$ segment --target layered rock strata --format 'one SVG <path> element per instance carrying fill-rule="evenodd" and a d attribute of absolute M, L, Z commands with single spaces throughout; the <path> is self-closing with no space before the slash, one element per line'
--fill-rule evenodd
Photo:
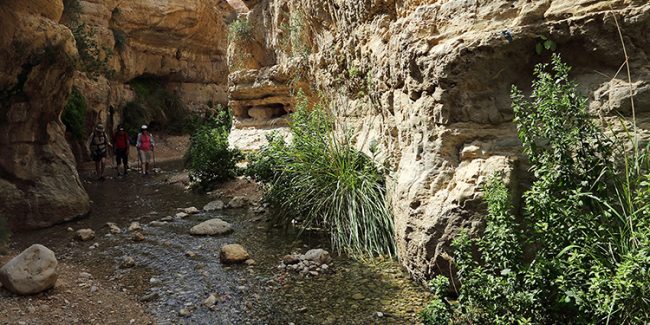
<path fill-rule="evenodd" d="M 10 0 L 0 3 L 0 216 L 8 218 L 10 226 L 14 230 L 47 226 L 74 218 L 89 212 L 89 199 L 81 183 L 75 167 L 74 158 L 64 136 L 64 128 L 60 116 L 71 90 L 77 55 L 73 36 L 69 29 L 59 23 L 63 9 L 63 1 L 41 0 L 29 1 Z"/>
<path fill-rule="evenodd" d="M 529 90 L 534 64 L 549 61 L 551 50 L 536 54 L 537 43 L 552 40 L 565 61 L 574 67 L 572 75 L 580 84 L 581 92 L 590 99 L 593 112 L 602 116 L 617 114 L 630 115 L 628 78 L 618 71 L 625 59 L 614 16 L 618 19 L 630 59 L 632 92 L 636 96 L 638 124 L 646 130 L 650 96 L 648 58 L 650 51 L 650 4 L 645 1 L 544 0 L 540 1 L 380 0 L 356 1 L 267 0 L 247 3 L 253 23 L 265 33 L 257 39 L 275 60 L 269 67 L 255 67 L 259 77 L 231 75 L 230 88 L 243 92 L 251 80 L 263 79 L 265 70 L 287 68 L 297 59 L 301 59 L 308 72 L 298 77 L 311 81 L 311 88 L 329 98 L 332 110 L 345 126 L 355 132 L 357 147 L 366 151 L 372 143 L 380 144 L 382 160 L 390 167 L 389 190 L 395 219 L 399 251 L 403 263 L 416 279 L 426 279 L 434 274 L 450 272 L 450 242 L 462 227 L 475 233 L 480 230 L 485 207 L 482 201 L 481 185 L 487 176 L 503 171 L 515 192 L 527 179 L 514 124 L 509 95 L 512 84 Z"/>

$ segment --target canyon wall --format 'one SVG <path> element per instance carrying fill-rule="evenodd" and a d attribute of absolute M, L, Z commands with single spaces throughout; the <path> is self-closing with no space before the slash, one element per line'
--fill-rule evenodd
<path fill-rule="evenodd" d="M 644 0 L 595 1 L 591 0 L 484 0 L 263 0 L 246 2 L 250 11 L 238 15 L 252 27 L 246 44 L 230 44 L 229 56 L 248 59 L 230 74 L 231 104 L 248 109 L 290 109 L 290 101 L 283 98 L 271 103 L 261 101 L 276 92 L 285 94 L 296 88 L 295 79 L 304 81 L 300 86 L 326 96 L 342 127 L 354 130 L 358 147 L 366 151 L 372 143 L 380 145 L 382 162 L 389 166 L 388 181 L 401 261 L 415 278 L 423 280 L 436 273 L 450 273 L 450 241 L 462 227 L 479 232 L 485 207 L 481 199 L 481 185 L 487 176 L 503 171 L 513 191 L 518 191 L 529 181 L 514 124 L 509 94 L 512 84 L 529 90 L 534 64 L 549 61 L 552 52 L 557 52 L 573 67 L 572 75 L 580 84 L 581 92 L 590 99 L 590 110 L 603 117 L 631 113 L 627 77 L 620 70 L 625 58 L 614 17 L 618 20 L 630 59 L 632 91 L 635 96 L 638 122 L 642 129 L 648 129 L 650 105 L 650 37 L 650 4 Z M 548 39 L 556 45 L 537 53 L 538 46 Z"/>
<path fill-rule="evenodd" d="M 74 164 L 74 158 L 64 136 L 64 127 L 59 117 L 71 90 L 77 56 L 73 35 L 66 27 L 58 23 L 63 10 L 62 1 L 40 0 L 29 1 L 9 0 L 0 4 L 0 217 L 6 217 L 13 230 L 49 226 L 89 212 L 89 198 L 82 186 Z"/>
<path fill-rule="evenodd" d="M 201 112 L 218 104 L 227 105 L 227 83 L 228 69 L 225 57 L 227 45 L 227 28 L 223 20 L 233 12 L 231 7 L 221 2 L 207 0 L 145 1 L 97 0 L 68 0 L 63 22 L 70 26 L 83 25 L 86 36 L 98 50 L 97 60 L 102 66 L 98 74 L 82 70 L 77 72 L 74 84 L 87 99 L 89 110 L 87 125 L 90 129 L 94 123 L 100 121 L 107 123 L 109 127 L 115 127 L 122 119 L 123 107 L 137 96 L 128 83 L 140 77 L 155 80 L 177 96 L 189 112 Z"/>

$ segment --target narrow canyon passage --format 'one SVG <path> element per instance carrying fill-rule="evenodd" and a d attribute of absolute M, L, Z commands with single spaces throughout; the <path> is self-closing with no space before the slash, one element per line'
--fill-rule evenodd
<path fill-rule="evenodd" d="M 181 324 L 402 324 L 418 322 L 416 312 L 425 306 L 429 298 L 425 290 L 412 282 L 394 260 L 373 260 L 362 262 L 336 255 L 327 270 L 316 276 L 301 274 L 278 268 L 283 256 L 292 253 L 303 253 L 312 248 L 330 249 L 327 239 L 316 234 L 297 239 L 296 234 L 279 230 L 266 222 L 267 215 L 252 207 L 197 213 L 184 218 L 164 218 L 176 214 L 178 209 L 193 206 L 201 208 L 219 193 L 251 196 L 249 185 L 238 184 L 246 180 L 236 180 L 216 189 L 212 195 L 195 194 L 174 183 L 183 173 L 180 160 L 161 163 L 158 174 L 145 178 L 133 172 L 125 178 L 110 178 L 103 182 L 94 181 L 91 172 L 81 172 L 86 189 L 92 199 L 90 216 L 77 221 L 15 236 L 10 250 L 18 252 L 34 243 L 41 243 L 55 251 L 62 266 L 63 279 L 69 277 L 71 281 L 60 281 L 54 289 L 33 297 L 30 301 L 7 294 L 2 297 L 0 319 L 13 324 L 23 321 L 28 324 L 127 324 L 132 318 L 134 323 Z M 239 243 L 247 249 L 255 264 L 226 266 L 219 261 L 219 250 L 222 244 Z M 235 231 L 227 235 L 202 237 L 189 235 L 189 229 L 202 221 L 218 217 L 230 223 Z M 70 229 L 90 228 L 96 232 L 95 239 L 76 242 Z M 141 224 L 144 240 L 136 241 L 132 238 L 134 231 L 127 230 L 133 221 Z M 71 289 L 82 300 L 66 304 L 63 298 Z M 123 232 L 112 235 L 106 222 L 115 223 Z M 31 305 L 49 305 L 46 312 L 29 309 Z M 217 299 L 214 305 L 207 306 L 203 303 L 212 294 Z M 135 266 L 125 265 L 124 260 L 132 257 Z"/>

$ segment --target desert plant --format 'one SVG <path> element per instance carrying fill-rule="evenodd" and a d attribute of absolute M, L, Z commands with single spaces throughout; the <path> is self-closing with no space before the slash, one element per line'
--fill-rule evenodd
<path fill-rule="evenodd" d="M 234 42 L 247 39 L 252 37 L 252 28 L 250 24 L 246 19 L 239 18 L 234 20 L 229 24 L 228 29 L 228 38 L 230 42 Z"/>
<path fill-rule="evenodd" d="M 77 88 L 73 87 L 71 94 L 68 99 L 68 101 L 61 116 L 61 119 L 65 126 L 67 131 L 71 133 L 74 138 L 81 139 L 84 137 L 85 129 L 84 130 L 85 122 L 85 117 L 87 106 L 85 98 Z"/>
<path fill-rule="evenodd" d="M 452 323 L 647 323 L 650 319 L 650 301 L 645 298 L 650 294 L 650 230 L 647 214 L 650 210 L 650 164 L 645 151 L 613 150 L 624 145 L 610 140 L 593 122 L 587 111 L 587 101 L 576 93 L 576 84 L 568 78 L 569 68 L 554 54 L 552 65 L 536 66 L 532 94 L 528 100 L 515 88 L 512 94 L 516 125 L 535 180 L 524 194 L 523 219 L 514 218 L 507 190 L 498 177 L 490 180 L 485 190 L 488 212 L 485 231 L 481 237 L 471 239 L 465 231 L 454 242 L 457 279 L 461 284 L 457 304 L 446 304 L 442 298 L 435 306 L 445 305 L 452 314 Z M 479 254 L 478 259 L 472 254 L 476 249 Z"/>
<path fill-rule="evenodd" d="M 310 108 L 306 98 L 300 91 L 297 96 L 296 112 L 292 116 L 291 130 L 293 137 L 292 144 L 285 144 L 281 139 L 271 139 L 271 144 L 262 150 L 263 155 L 251 164 L 256 168 L 254 173 L 265 181 L 270 179 L 265 198 L 275 210 L 276 221 L 285 225 L 290 225 L 296 220 L 300 221 L 305 228 L 321 228 L 329 232 L 333 249 L 354 254 L 395 254 L 392 217 L 386 202 L 384 177 L 371 158 L 353 148 L 348 136 L 337 137 L 334 133 L 333 120 L 319 104 Z"/>
<path fill-rule="evenodd" d="M 205 190 L 209 190 L 216 184 L 229 179 L 237 175 L 238 169 L 236 165 L 243 157 L 240 151 L 237 149 L 229 147 L 228 139 L 230 118 L 230 114 L 228 110 L 223 110 L 213 119 L 200 126 L 192 135 L 190 141 L 190 146 L 185 156 L 185 164 L 189 171 L 190 181 Z"/>

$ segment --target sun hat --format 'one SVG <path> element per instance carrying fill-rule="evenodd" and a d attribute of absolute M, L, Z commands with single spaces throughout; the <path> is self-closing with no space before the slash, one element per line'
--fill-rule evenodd
<path fill-rule="evenodd" d="M 141 129 L 146 130 L 147 129 L 147 125 L 143 125 L 142 124 Z"/>
<path fill-rule="evenodd" d="M 100 132 L 104 131 L 104 127 L 103 124 L 99 123 L 96 126 L 95 130 L 99 132 Z"/>

